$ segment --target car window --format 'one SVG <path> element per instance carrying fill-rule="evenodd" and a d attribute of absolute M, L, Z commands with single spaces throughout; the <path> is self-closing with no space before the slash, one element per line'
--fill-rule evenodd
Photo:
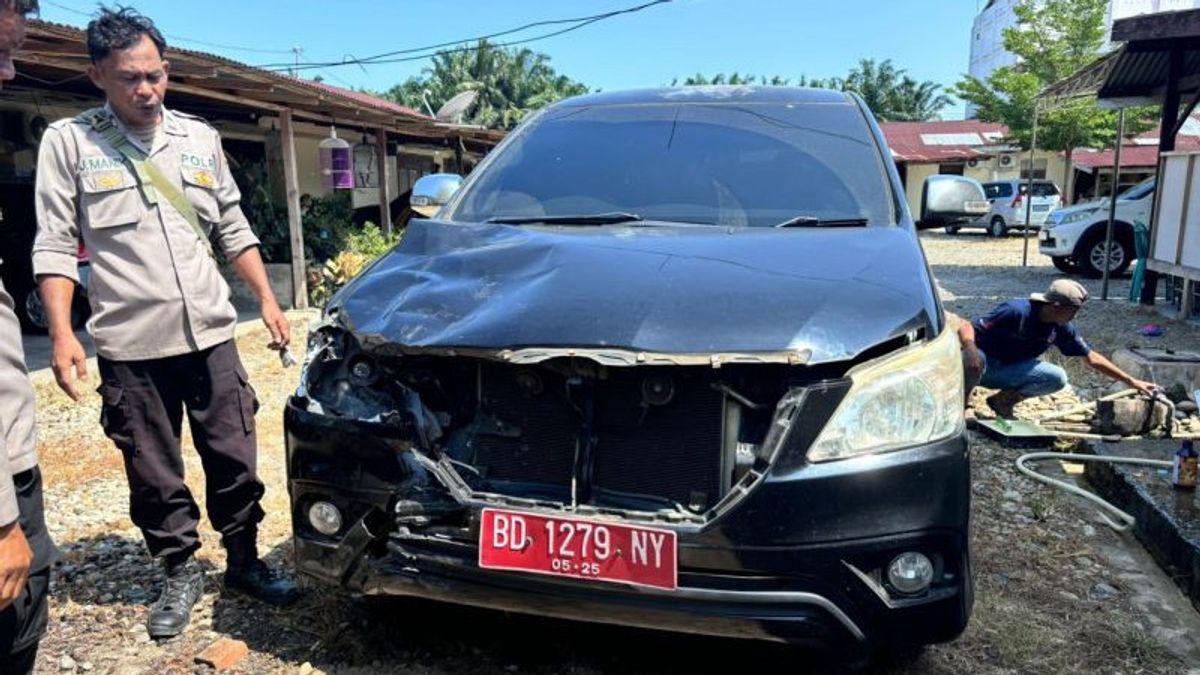
<path fill-rule="evenodd" d="M 984 185 L 985 196 L 990 199 L 995 198 L 1007 197 L 1012 195 L 1012 188 L 1010 184 L 1004 183 L 988 183 Z"/>
<path fill-rule="evenodd" d="M 1033 194 L 1037 197 L 1055 197 L 1060 194 L 1057 187 L 1052 183 L 1034 183 L 1033 188 Z"/>
<path fill-rule="evenodd" d="M 866 219 L 870 223 L 894 223 L 892 194 L 879 149 L 861 111 L 853 104 L 761 103 L 721 102 L 557 107 L 530 121 L 463 190 L 448 214 L 452 220 L 476 222 L 500 217 L 531 217 L 624 212 L 638 213 L 643 219 L 728 226 L 768 227 L 798 215 L 829 219 Z"/>

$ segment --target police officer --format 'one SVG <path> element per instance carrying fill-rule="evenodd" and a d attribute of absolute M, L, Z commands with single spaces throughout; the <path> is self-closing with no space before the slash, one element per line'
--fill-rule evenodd
<path fill-rule="evenodd" d="M 0 444 L 0 546 L 0 675 L 32 673 L 39 641 L 47 626 L 48 612 L 47 594 L 50 564 L 56 556 L 56 550 L 45 529 L 41 476 L 36 462 L 34 396 L 25 365 L 20 329 L 11 298 L 0 282 Z M 0 0 L 0 83 L 15 78 L 13 55 L 24 39 L 27 15 L 38 10 L 37 0 Z"/>
<path fill-rule="evenodd" d="M 287 346 L 290 329 L 270 289 L 255 238 L 239 205 L 240 195 L 225 162 L 218 133 L 201 119 L 163 107 L 170 64 L 162 58 L 166 43 L 152 21 L 129 8 L 103 9 L 87 29 L 91 81 L 106 93 L 107 105 L 52 124 L 44 134 L 39 155 L 36 195 L 38 229 L 32 261 L 50 320 L 53 369 L 61 389 L 77 400 L 77 380 L 86 378 L 86 357 L 69 324 L 69 305 L 77 277 L 76 248 L 80 239 L 89 251 L 92 270 L 88 296 L 93 312 L 89 325 L 98 353 L 103 430 L 122 452 L 131 494 L 131 518 L 142 532 L 150 553 L 165 565 L 166 583 L 147 620 L 151 637 L 169 637 L 182 632 L 202 591 L 203 572 L 192 555 L 198 548 L 198 507 L 186 485 L 179 438 L 183 416 L 187 417 L 206 475 L 208 516 L 228 553 L 224 584 L 274 604 L 287 604 L 296 597 L 294 584 L 271 571 L 257 556 L 256 541 L 264 486 L 256 474 L 255 397 L 233 341 L 237 317 L 216 262 L 211 239 L 260 300 L 262 316 L 278 349 Z"/>

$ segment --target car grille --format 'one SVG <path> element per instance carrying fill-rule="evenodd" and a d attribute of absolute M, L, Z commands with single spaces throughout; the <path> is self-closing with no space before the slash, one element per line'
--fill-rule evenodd
<path fill-rule="evenodd" d="M 699 511 L 715 504 L 722 492 L 725 398 L 712 379 L 701 374 L 681 375 L 682 369 L 633 368 L 616 370 L 603 379 L 572 378 L 556 372 L 488 364 L 480 372 L 480 412 L 467 445 L 475 451 L 470 461 L 493 491 L 526 497 L 520 484 L 537 483 L 570 491 L 574 479 L 584 502 L 602 504 L 616 493 L 671 500 Z M 643 386 L 649 375 L 669 379 L 675 392 L 666 404 L 652 405 L 643 402 Z M 590 445 L 590 453 L 580 453 L 580 448 Z M 536 378 L 537 386 L 529 387 L 530 377 Z"/>

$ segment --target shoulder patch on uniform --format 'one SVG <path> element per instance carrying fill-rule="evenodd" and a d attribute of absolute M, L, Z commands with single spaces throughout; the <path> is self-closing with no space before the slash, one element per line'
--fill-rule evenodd
<path fill-rule="evenodd" d="M 215 129 L 205 118 L 192 114 L 172 109 L 171 112 L 178 117 L 184 120 L 191 122 L 198 123 L 210 129 Z"/>

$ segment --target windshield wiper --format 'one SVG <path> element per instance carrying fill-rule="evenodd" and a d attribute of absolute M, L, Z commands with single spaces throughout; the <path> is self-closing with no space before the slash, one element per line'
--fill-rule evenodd
<path fill-rule="evenodd" d="M 637 214 L 626 212 L 611 212 L 606 213 L 579 215 L 541 216 L 521 217 L 497 217 L 489 218 L 485 222 L 490 223 L 519 225 L 524 224 L 590 225 L 602 225 L 623 223 L 644 220 Z"/>
<path fill-rule="evenodd" d="M 865 218 L 851 218 L 829 219 L 803 215 L 794 217 L 774 225 L 777 228 L 800 227 L 853 227 L 866 226 L 869 220 Z"/>

